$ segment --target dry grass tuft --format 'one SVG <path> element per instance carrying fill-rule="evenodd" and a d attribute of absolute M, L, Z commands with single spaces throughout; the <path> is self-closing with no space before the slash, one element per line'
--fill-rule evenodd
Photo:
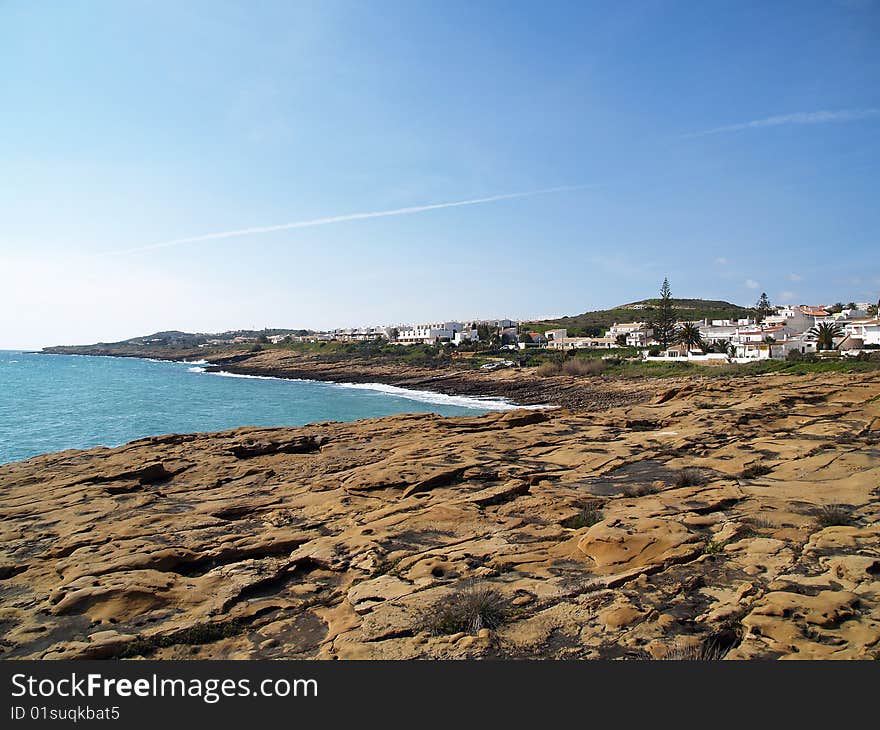
<path fill-rule="evenodd" d="M 507 601 L 496 589 L 486 586 L 480 586 L 469 583 L 452 594 L 443 598 L 424 615 L 423 624 L 432 634 L 454 634 L 460 632 L 475 634 L 483 628 L 495 629 L 503 623 L 508 613 Z"/>

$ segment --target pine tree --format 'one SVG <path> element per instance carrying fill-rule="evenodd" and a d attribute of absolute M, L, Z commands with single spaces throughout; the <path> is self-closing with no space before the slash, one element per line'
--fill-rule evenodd
<path fill-rule="evenodd" d="M 664 278 L 660 293 L 660 301 L 656 311 L 651 320 L 650 325 L 653 330 L 653 338 L 665 349 L 676 341 L 677 333 L 677 316 L 673 306 L 668 278 Z"/>
<path fill-rule="evenodd" d="M 755 306 L 756 318 L 757 323 L 761 323 L 773 310 L 772 306 L 766 292 L 761 294 L 761 295 Z"/>

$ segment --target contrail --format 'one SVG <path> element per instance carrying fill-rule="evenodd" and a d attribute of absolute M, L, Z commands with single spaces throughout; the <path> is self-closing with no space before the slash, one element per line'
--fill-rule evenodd
<path fill-rule="evenodd" d="M 832 122 L 843 122 L 856 121 L 880 116 L 880 109 L 849 110 L 802 112 L 785 115 L 772 116 L 767 118 L 736 124 L 728 125 L 683 135 L 684 138 L 695 137 L 767 127 L 795 124 L 818 124 Z"/>
<path fill-rule="evenodd" d="M 189 243 L 276 232 L 280 231 L 320 226 L 359 220 L 412 214 L 447 208 L 476 205 L 511 199 L 528 197 L 585 188 L 588 185 L 575 185 L 512 193 L 461 201 L 447 202 L 379 211 L 350 214 L 267 226 L 246 228 L 175 239 L 133 248 L 110 252 L 105 255 L 118 255 L 142 252 L 171 247 Z"/>

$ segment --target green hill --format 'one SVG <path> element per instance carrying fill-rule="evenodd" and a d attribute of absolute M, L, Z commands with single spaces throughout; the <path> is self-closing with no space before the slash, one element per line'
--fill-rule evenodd
<path fill-rule="evenodd" d="M 660 299 L 652 298 L 620 305 L 610 309 L 586 312 L 582 314 L 551 320 L 529 323 L 530 328 L 541 332 L 558 327 L 567 328 L 571 336 L 596 336 L 602 333 L 615 323 L 620 323 L 649 320 Z M 722 300 L 682 299 L 673 299 L 672 301 L 680 319 L 685 320 L 742 318 L 754 313 L 753 310 Z"/>

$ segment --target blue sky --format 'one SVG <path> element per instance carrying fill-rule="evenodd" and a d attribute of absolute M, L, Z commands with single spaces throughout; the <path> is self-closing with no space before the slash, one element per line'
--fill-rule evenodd
<path fill-rule="evenodd" d="M 455 317 L 572 314 L 652 296 L 667 275 L 674 293 L 752 304 L 764 290 L 775 303 L 875 300 L 880 296 L 880 2 L 870 0 L 773 2 L 284 2 L 7 2 L 0 11 L 0 348 L 121 339 L 164 328 L 207 331 L 244 327 L 326 327 Z M 231 231 L 559 188 L 564 190 L 476 204 L 193 241 L 153 248 L 154 244 Z"/>

